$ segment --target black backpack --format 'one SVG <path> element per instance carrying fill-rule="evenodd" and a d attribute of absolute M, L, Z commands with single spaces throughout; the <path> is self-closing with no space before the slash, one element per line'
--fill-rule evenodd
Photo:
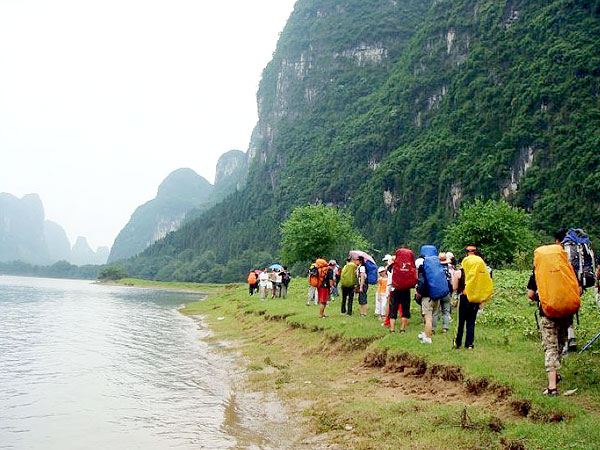
<path fill-rule="evenodd" d="M 589 288 L 594 286 L 596 281 L 595 266 L 595 260 L 589 236 L 582 229 L 570 229 L 562 242 L 569 260 L 575 271 L 580 285 L 584 289 Z"/>

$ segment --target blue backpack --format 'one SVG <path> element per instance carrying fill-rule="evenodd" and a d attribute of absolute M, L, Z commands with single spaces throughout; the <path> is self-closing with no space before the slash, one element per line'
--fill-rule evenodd
<path fill-rule="evenodd" d="M 370 284 L 377 284 L 378 282 L 378 269 L 376 265 L 371 261 L 369 260 L 365 260 L 365 264 L 367 279 L 367 283 Z"/>
<path fill-rule="evenodd" d="M 421 254 L 424 259 L 423 268 L 429 290 L 430 299 L 439 299 L 444 297 L 450 293 L 448 282 L 447 274 L 440 262 L 437 250 L 434 245 L 425 245 L 421 247 Z"/>

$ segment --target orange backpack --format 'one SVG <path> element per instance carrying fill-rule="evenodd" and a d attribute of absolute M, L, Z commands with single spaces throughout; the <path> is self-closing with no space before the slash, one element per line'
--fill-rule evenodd
<path fill-rule="evenodd" d="M 252 284 L 251 285 L 255 284 L 257 280 L 257 276 L 255 272 L 250 272 L 247 279 L 248 284 Z"/>
<path fill-rule="evenodd" d="M 558 244 L 553 244 L 538 247 L 534 253 L 534 271 L 541 307 L 545 315 L 550 318 L 560 318 L 569 316 L 577 312 L 580 306 L 580 288 L 573 268 L 569 262 L 567 255 L 562 246 Z"/>
<path fill-rule="evenodd" d="M 318 273 L 317 286 L 321 286 L 326 276 L 329 269 L 329 265 L 327 261 L 323 259 L 317 259 L 315 263 L 316 267 L 317 267 Z"/>

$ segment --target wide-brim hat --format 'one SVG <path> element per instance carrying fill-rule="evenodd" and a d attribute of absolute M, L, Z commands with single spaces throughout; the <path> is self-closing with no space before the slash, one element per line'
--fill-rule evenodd
<path fill-rule="evenodd" d="M 393 256 L 389 254 L 386 254 L 382 259 L 382 261 L 389 261 L 393 260 Z"/>

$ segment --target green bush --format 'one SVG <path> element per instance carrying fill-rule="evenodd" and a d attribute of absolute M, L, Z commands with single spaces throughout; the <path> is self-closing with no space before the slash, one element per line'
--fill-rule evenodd
<path fill-rule="evenodd" d="M 306 261 L 316 257 L 330 257 L 334 255 L 342 255 L 353 247 L 367 249 L 371 246 L 366 239 L 353 227 L 353 220 L 351 216 L 334 207 L 329 207 L 321 205 L 309 205 L 295 208 L 281 227 L 282 236 L 280 254 L 283 260 L 290 264 L 302 261 Z"/>
<path fill-rule="evenodd" d="M 445 232 L 444 247 L 450 249 L 458 255 L 467 245 L 474 245 L 484 253 L 487 262 L 497 267 L 513 263 L 517 254 L 520 264 L 526 265 L 527 255 L 532 253 L 539 241 L 531 226 L 531 220 L 528 214 L 522 209 L 511 205 L 504 200 L 489 200 L 485 202 L 479 199 L 462 207 L 459 216 L 456 222 L 446 227 Z"/>

